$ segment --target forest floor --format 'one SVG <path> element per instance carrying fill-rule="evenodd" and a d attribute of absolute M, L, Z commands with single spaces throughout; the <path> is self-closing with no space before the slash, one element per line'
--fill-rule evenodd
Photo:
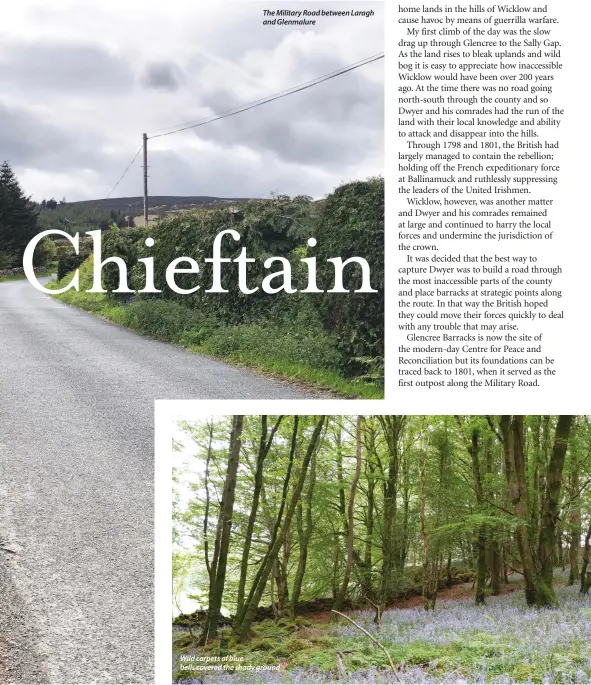
<path fill-rule="evenodd" d="M 245 645 L 231 645 L 221 653 L 218 640 L 201 649 L 194 648 L 188 631 L 177 626 L 173 627 L 173 681 L 179 683 L 395 683 L 527 683 L 591 683 L 591 595 L 581 596 L 577 586 L 566 587 L 566 576 L 557 573 L 556 582 L 559 607 L 538 610 L 526 608 L 521 582 L 515 576 L 503 589 L 501 596 L 487 598 L 485 606 L 475 607 L 471 582 L 440 592 L 435 612 L 424 612 L 420 596 L 403 600 L 383 613 L 381 629 L 373 622 L 375 611 L 346 612 L 385 646 L 397 669 L 396 675 L 390 668 L 385 653 L 345 619 L 330 622 L 328 611 L 291 620 L 265 621 L 256 623 L 252 639 Z"/>

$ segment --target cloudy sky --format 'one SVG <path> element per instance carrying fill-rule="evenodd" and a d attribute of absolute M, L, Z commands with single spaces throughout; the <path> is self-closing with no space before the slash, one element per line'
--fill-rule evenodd
<path fill-rule="evenodd" d="M 51 0 L 20 0 L 10 8 L 3 2 L 0 25 L 0 160 L 9 159 L 27 193 L 37 199 L 65 196 L 68 201 L 106 197 L 139 147 L 142 133 L 195 121 L 290 88 L 383 51 L 383 2 L 338 2 L 215 2 L 211 0 Z M 150 195 L 268 196 L 272 192 L 322 196 L 342 182 L 383 173 L 383 59 L 307 90 L 201 128 L 149 140 Z M 317 18 L 315 27 L 263 26 L 264 8 L 299 10 L 305 9 L 374 10 L 374 17 Z M 142 193 L 141 155 L 112 196 L 136 196 Z"/>

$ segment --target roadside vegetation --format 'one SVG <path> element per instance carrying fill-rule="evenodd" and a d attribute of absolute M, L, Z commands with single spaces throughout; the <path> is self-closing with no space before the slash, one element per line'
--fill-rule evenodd
<path fill-rule="evenodd" d="M 375 398 L 383 397 L 384 337 L 383 251 L 384 235 L 384 179 L 377 178 L 342 186 L 320 203 L 309 198 L 279 196 L 269 200 L 252 200 L 239 207 L 189 211 L 161 221 L 151 228 L 112 229 L 102 234 L 102 257 L 118 256 L 126 261 L 132 290 L 144 288 L 144 266 L 137 260 L 154 256 L 155 284 L 162 294 L 125 297 L 112 292 L 117 288 L 119 272 L 113 264 L 103 269 L 103 285 L 108 294 L 86 293 L 92 282 L 92 256 L 87 242 L 78 257 L 65 247 L 59 247 L 58 283 L 51 286 L 58 289 L 69 283 L 71 270 L 80 267 L 80 292 L 70 290 L 56 298 L 148 336 L 281 377 L 326 388 L 350 397 Z M 258 261 L 248 267 L 248 279 L 255 281 L 262 274 L 262 260 L 274 255 L 290 261 L 295 288 L 304 289 L 308 280 L 301 259 L 313 254 L 317 259 L 319 288 L 328 289 L 335 273 L 326 258 L 363 256 L 371 266 L 372 285 L 377 294 L 352 293 L 361 285 L 361 271 L 354 265 L 344 271 L 344 286 L 351 292 L 340 294 L 267 294 L 261 290 L 248 296 L 237 290 L 237 264 L 223 264 L 221 284 L 230 291 L 226 294 L 206 294 L 203 288 L 189 295 L 180 295 L 169 288 L 164 276 L 165 267 L 179 255 L 191 257 L 201 265 L 210 256 L 214 237 L 226 228 L 235 228 L 241 235 L 240 245 L 224 244 L 224 257 L 235 258 L 243 248 Z M 175 279 L 180 288 L 195 287 L 195 274 L 181 274 Z M 318 239 L 314 251 L 306 244 L 309 237 Z M 153 248 L 144 246 L 148 235 L 156 240 Z M 201 280 L 208 282 L 207 268 L 202 268 Z"/>
<path fill-rule="evenodd" d="M 587 416 L 233 416 L 184 422 L 173 452 L 173 681 L 180 683 L 320 683 L 324 682 L 493 683 L 591 682 L 591 424 Z"/>
<path fill-rule="evenodd" d="M 40 232 L 39 223 L 39 208 L 24 193 L 9 163 L 5 161 L 0 167 L 0 282 L 8 280 L 14 280 L 25 277 L 22 268 L 22 258 L 27 244 L 34 236 Z M 57 259 L 57 247 L 51 239 L 44 239 L 38 245 L 33 256 L 33 264 L 40 274 L 51 273 Z"/>

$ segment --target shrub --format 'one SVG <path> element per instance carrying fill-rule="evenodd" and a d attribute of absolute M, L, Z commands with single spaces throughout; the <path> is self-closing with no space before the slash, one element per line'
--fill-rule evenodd
<path fill-rule="evenodd" d="M 117 321 L 148 335 L 189 346 L 198 346 L 213 354 L 238 357 L 245 351 L 249 357 L 338 370 L 341 374 L 381 384 L 383 380 L 383 283 L 384 182 L 380 177 L 341 186 L 319 204 L 306 197 L 277 196 L 270 200 L 251 200 L 236 210 L 229 208 L 187 211 L 161 221 L 155 226 L 102 232 L 102 259 L 118 255 L 126 263 L 130 288 L 137 291 L 145 287 L 145 266 L 137 261 L 145 256 L 154 258 L 154 285 L 162 293 L 135 298 L 113 292 L 119 285 L 119 268 L 113 264 L 106 265 L 102 273 L 103 286 L 115 302 L 125 302 L 125 312 L 116 314 Z M 222 256 L 233 259 L 244 250 L 256 261 L 247 267 L 247 283 L 258 284 L 270 273 L 263 263 L 270 256 L 286 258 L 291 264 L 293 285 L 301 290 L 307 285 L 307 270 L 300 260 L 307 256 L 317 256 L 318 285 L 325 290 L 333 287 L 334 270 L 327 258 L 362 256 L 371 266 L 373 294 L 269 294 L 260 289 L 249 296 L 238 291 L 238 264 L 225 263 L 221 271 L 221 283 L 228 293 L 207 293 L 211 279 L 211 265 L 204 260 L 211 257 L 213 241 L 222 229 L 235 228 L 241 235 L 239 243 L 227 237 L 222 244 Z M 164 277 L 167 266 L 180 255 L 194 259 L 200 266 L 200 274 L 177 274 L 175 281 L 183 290 L 201 286 L 195 293 L 182 295 L 171 290 Z M 80 256 L 61 244 L 58 249 L 58 280 L 82 264 L 90 248 L 82 244 Z M 343 283 L 350 292 L 361 286 L 360 267 L 352 265 L 345 268 Z M 308 248 L 307 239 L 313 236 L 318 240 L 317 248 Z M 144 244 L 148 235 L 156 241 L 152 248 Z"/>
<path fill-rule="evenodd" d="M 57 247 L 53 240 L 48 237 L 44 237 L 38 244 L 35 250 L 33 260 L 35 265 L 48 265 L 55 261 L 57 254 Z"/>
<path fill-rule="evenodd" d="M 61 281 L 65 276 L 79 267 L 88 259 L 90 253 L 82 251 L 77 255 L 73 249 L 67 250 L 58 250 L 58 260 L 57 279 Z"/>
<path fill-rule="evenodd" d="M 123 314 L 122 323 L 136 331 L 155 338 L 178 343 L 188 333 L 202 329 L 203 317 L 189 309 L 179 304 L 162 300 L 144 300 L 138 299 L 126 306 Z"/>
<path fill-rule="evenodd" d="M 351 292 L 344 294 L 323 294 L 317 301 L 325 329 L 336 332 L 339 348 L 343 354 L 342 368 L 351 376 L 366 373 L 367 364 L 375 366 L 384 356 L 384 178 L 374 178 L 344 185 L 336 189 L 323 204 L 318 223 L 317 233 L 318 281 L 322 289 L 329 289 L 334 279 L 334 269 L 332 264 L 325 261 L 329 258 L 339 256 L 344 260 L 354 256 L 365 257 L 371 268 L 371 284 L 378 294 L 362 294 Z M 344 287 L 351 291 L 361 287 L 361 268 L 350 265 L 344 269 Z"/>
<path fill-rule="evenodd" d="M 242 325 L 222 327 L 214 331 L 203 343 L 206 351 L 216 355 L 229 356 L 247 350 L 250 357 L 264 359 L 280 359 L 286 362 L 307 364 L 316 368 L 331 368 L 337 365 L 340 357 L 333 339 L 326 333 L 308 330 L 298 331 L 293 329 L 285 330 L 279 326 L 255 324 L 244 324 Z"/>
<path fill-rule="evenodd" d="M 0 252 L 0 270 L 7 270 L 19 266 L 19 262 L 18 255 L 12 252 Z"/>

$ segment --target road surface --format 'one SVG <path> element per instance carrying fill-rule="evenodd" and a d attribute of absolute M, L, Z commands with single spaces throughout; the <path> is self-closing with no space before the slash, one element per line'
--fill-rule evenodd
<path fill-rule="evenodd" d="M 304 398 L 305 392 L 143 337 L 63 304 L 33 289 L 27 281 L 0 283 L 0 548 L 0 622 L 0 681 L 20 683 L 147 683 L 153 680 L 153 404 L 155 398 Z"/>

